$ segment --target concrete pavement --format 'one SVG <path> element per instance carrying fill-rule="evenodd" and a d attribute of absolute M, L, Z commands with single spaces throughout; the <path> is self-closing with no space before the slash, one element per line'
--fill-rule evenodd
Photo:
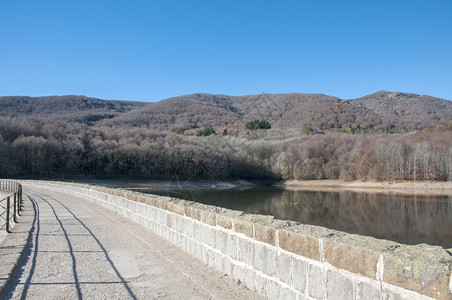
<path fill-rule="evenodd" d="M 35 216 L 29 242 L 8 285 L 1 295 L 2 299 L 160 299 L 259 299 L 259 296 L 245 288 L 242 284 L 216 271 L 144 228 L 112 212 L 79 198 L 56 192 L 29 188 L 24 185 L 25 196 L 32 202 Z"/>

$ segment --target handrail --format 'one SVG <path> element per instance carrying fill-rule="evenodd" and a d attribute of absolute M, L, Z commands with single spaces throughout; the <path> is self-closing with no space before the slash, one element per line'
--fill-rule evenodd
<path fill-rule="evenodd" d="M 11 233 L 11 219 L 14 223 L 18 223 L 18 219 L 17 219 L 21 212 L 23 207 L 22 190 L 22 186 L 20 183 L 8 180 L 0 180 L 0 191 L 8 192 L 12 192 L 12 195 L 7 196 L 1 199 L 0 200 L 0 230 L 5 229 L 7 233 Z"/>

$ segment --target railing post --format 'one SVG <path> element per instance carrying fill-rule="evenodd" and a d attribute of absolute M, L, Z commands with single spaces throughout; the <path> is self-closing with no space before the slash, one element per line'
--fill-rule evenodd
<path fill-rule="evenodd" d="M 14 192 L 13 209 L 13 220 L 16 224 L 18 222 L 17 219 L 17 198 L 16 200 L 17 196 L 17 194 L 18 193 Z"/>
<path fill-rule="evenodd" d="M 7 197 L 6 214 L 6 232 L 9 233 L 10 233 L 10 223 L 9 225 L 10 217 L 10 196 Z"/>
<path fill-rule="evenodd" d="M 22 192 L 22 185 L 20 185 L 19 190 L 20 204 L 20 208 L 21 212 L 23 208 L 23 199 L 22 195 L 23 197 Z"/>
<path fill-rule="evenodd" d="M 19 217 L 21 214 L 21 203 L 20 199 L 19 188 L 17 190 L 17 213 Z"/>

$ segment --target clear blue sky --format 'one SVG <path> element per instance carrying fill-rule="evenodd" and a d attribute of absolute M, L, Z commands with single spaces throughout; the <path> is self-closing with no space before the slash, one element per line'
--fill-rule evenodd
<path fill-rule="evenodd" d="M 355 98 L 380 90 L 387 90 L 426 94 L 452 100 L 452 0 L 390 0 L 328 1 L 324 0 L 286 1 L 172 1 L 108 0 L 46 1 L 0 0 L 0 95 L 27 95 L 32 96 L 78 94 L 107 99 L 155 101 L 174 96 L 199 92 L 234 95 L 295 92 L 306 93 L 322 93 L 343 98 Z"/>

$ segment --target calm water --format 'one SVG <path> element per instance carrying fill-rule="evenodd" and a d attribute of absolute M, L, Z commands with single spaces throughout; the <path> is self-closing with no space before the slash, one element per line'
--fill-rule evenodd
<path fill-rule="evenodd" d="M 278 219 L 297 221 L 306 224 L 318 225 L 346 232 L 372 236 L 407 244 L 414 244 L 425 243 L 442 246 L 446 248 L 452 248 L 452 197 L 410 196 L 375 194 L 348 192 L 287 191 L 269 186 L 251 189 L 241 190 L 236 189 L 228 190 L 200 190 L 144 191 L 149 193 L 170 196 L 202 203 L 256 214 L 271 215 Z"/>

